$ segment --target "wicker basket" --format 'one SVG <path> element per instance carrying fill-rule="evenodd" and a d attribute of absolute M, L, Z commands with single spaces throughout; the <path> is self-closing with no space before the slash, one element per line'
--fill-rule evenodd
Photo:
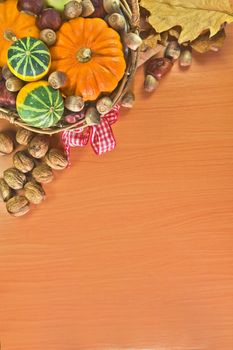
<path fill-rule="evenodd" d="M 77 129 L 81 128 L 82 129 L 86 127 L 87 125 L 84 118 L 75 123 L 71 125 L 70 124 L 63 126 L 62 125 L 44 129 L 35 128 L 28 125 L 21 120 L 15 110 L 9 110 L 5 108 L 0 108 L 0 119 L 4 119 L 15 125 L 32 131 L 36 133 L 52 135 L 67 130 Z M 118 87 L 112 92 L 111 97 L 113 101 L 113 106 L 119 102 L 126 91 L 133 77 L 136 70 L 137 64 L 138 54 L 139 50 L 134 51 L 129 49 L 129 52 L 127 58 L 127 67 L 124 76 L 118 85 Z M 130 31 L 139 34 L 139 23 L 140 19 L 139 6 L 138 0 L 120 0 L 121 5 L 121 9 L 127 21 Z"/>

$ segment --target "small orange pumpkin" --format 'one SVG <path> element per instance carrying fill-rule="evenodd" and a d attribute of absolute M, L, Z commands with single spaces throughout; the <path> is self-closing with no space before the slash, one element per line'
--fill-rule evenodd
<path fill-rule="evenodd" d="M 12 43 L 12 39 L 20 38 L 30 36 L 37 38 L 39 37 L 39 30 L 35 24 L 35 17 L 26 14 L 18 11 L 17 6 L 17 0 L 7 0 L 0 3 L 0 66 L 6 65 L 7 61 L 7 54 L 8 50 Z"/>
<path fill-rule="evenodd" d="M 68 79 L 64 89 L 65 95 L 77 95 L 83 97 L 84 101 L 91 100 L 96 100 L 102 92 L 112 92 L 116 87 L 124 74 L 126 66 L 122 45 L 119 34 L 107 25 L 105 21 L 99 18 L 78 18 L 64 23 L 57 34 L 57 43 L 51 48 L 52 64 L 52 71 L 58 70 L 66 73 Z"/>

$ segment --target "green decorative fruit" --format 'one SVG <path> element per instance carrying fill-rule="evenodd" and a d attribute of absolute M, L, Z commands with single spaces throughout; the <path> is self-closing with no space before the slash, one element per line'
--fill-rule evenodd
<path fill-rule="evenodd" d="M 40 81 L 27 84 L 21 89 L 17 97 L 16 104 L 17 111 L 22 120 L 27 124 L 34 127 L 41 128 L 47 128 L 56 125 L 61 118 L 63 114 L 64 110 L 64 106 L 63 99 L 59 91 L 60 90 L 55 90 L 49 85 L 47 81 Z"/>
<path fill-rule="evenodd" d="M 52 7 L 60 11 L 63 11 L 64 10 L 64 6 L 69 2 L 71 1 L 69 0 L 46 0 L 46 3 L 48 7 Z"/>
<path fill-rule="evenodd" d="M 31 37 L 25 37 L 14 42 L 11 46 L 8 51 L 8 65 L 10 70 L 15 76 L 24 81 L 29 82 L 39 80 L 47 74 L 50 68 L 51 62 L 51 58 L 49 50 L 45 44 L 41 40 Z"/>

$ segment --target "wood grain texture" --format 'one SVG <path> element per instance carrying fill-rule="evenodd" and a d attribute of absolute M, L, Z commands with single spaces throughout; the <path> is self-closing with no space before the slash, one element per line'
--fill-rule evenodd
<path fill-rule="evenodd" d="M 138 73 L 135 85 L 137 100 L 135 108 L 129 112 L 123 112 L 120 121 L 113 129 L 119 145 L 114 152 L 99 158 L 94 155 L 90 147 L 72 151 L 73 166 L 65 172 L 56 174 L 56 181 L 46 187 L 47 198 L 44 204 L 33 210 L 26 218 L 14 219 L 7 216 L 3 204 L 0 208 L 0 335 L 2 350 L 117 350 L 121 349 L 186 350 L 233 350 L 233 130 L 233 35 L 231 26 L 225 47 L 218 53 L 195 57 L 193 67 L 187 72 L 180 70 L 177 66 L 161 85 L 156 94 L 147 96 L 142 92 L 142 72 Z M 0 158 L 2 170 L 9 161 Z M 7 125 L 1 124 L 3 130 Z"/>

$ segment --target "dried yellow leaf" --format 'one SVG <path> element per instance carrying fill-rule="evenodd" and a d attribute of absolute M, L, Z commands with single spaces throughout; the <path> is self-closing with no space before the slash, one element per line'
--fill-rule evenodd
<path fill-rule="evenodd" d="M 195 40 L 203 31 L 208 30 L 210 31 L 210 37 L 214 36 L 221 28 L 223 23 L 229 23 L 233 22 L 233 0 L 141 0 L 140 5 L 150 12 L 149 21 L 158 34 L 177 26 L 181 26 L 182 30 L 179 39 L 179 43 L 182 43 Z"/>
<path fill-rule="evenodd" d="M 197 52 L 202 53 L 209 51 L 209 50 L 218 49 L 222 47 L 224 43 L 226 37 L 225 30 L 223 29 L 220 31 L 214 36 L 210 38 L 209 36 L 209 32 L 207 32 L 201 35 L 191 43 L 192 48 L 197 51 Z"/>
<path fill-rule="evenodd" d="M 158 40 L 160 40 L 161 36 L 160 38 L 160 34 L 153 34 L 143 40 L 143 46 L 154 48 L 157 46 Z"/>

